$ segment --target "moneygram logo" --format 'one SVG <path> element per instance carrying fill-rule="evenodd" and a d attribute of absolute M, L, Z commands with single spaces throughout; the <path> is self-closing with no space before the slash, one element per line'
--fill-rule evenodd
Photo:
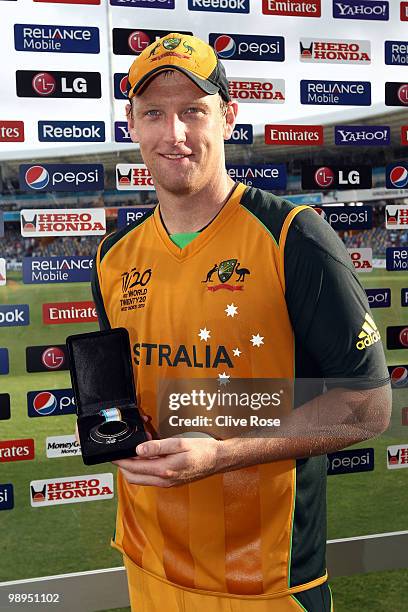
<path fill-rule="evenodd" d="M 389 1 L 363 0 L 342 0 L 344 1 L 333 0 L 333 17 L 341 19 L 356 19 L 389 21 Z"/>
<path fill-rule="evenodd" d="M 67 191 L 102 190 L 104 187 L 104 168 L 102 164 L 52 164 L 36 165 L 22 164 L 19 171 L 20 185 L 20 189 L 27 191 Z"/>
<path fill-rule="evenodd" d="M 24 121 L 0 121 L 0 142 L 24 142 Z"/>
<path fill-rule="evenodd" d="M 265 127 L 265 143 L 272 145 L 322 145 L 324 141 L 323 126 L 315 125 L 285 125 L 267 124 Z"/>
<path fill-rule="evenodd" d="M 275 79 L 271 80 L 267 79 L 259 79 L 255 80 L 247 79 L 229 79 L 229 93 L 232 99 L 243 102 L 278 103 L 285 103 L 285 83 L 284 79 Z"/>
<path fill-rule="evenodd" d="M 16 70 L 16 89 L 18 97 L 28 97 L 81 98 L 101 98 L 101 77 L 99 72 L 83 72 L 51 71 L 45 72 L 29 70 Z"/>
<path fill-rule="evenodd" d="M 300 84 L 301 96 L 301 104 L 332 105 L 346 105 L 371 106 L 371 83 L 362 81 L 337 81 L 301 80 Z"/>
<path fill-rule="evenodd" d="M 348 251 L 355 269 L 356 271 L 361 272 L 371 272 L 373 268 L 372 253 L 372 248 L 364 247 L 366 248 L 348 248 L 347 251 Z"/>
<path fill-rule="evenodd" d="M 5 462 L 26 460 L 30 460 L 34 459 L 34 439 L 19 439 L 17 440 L 12 440 L 0 441 L 0 462 Z"/>
<path fill-rule="evenodd" d="M 40 142 L 105 142 L 105 126 L 104 122 L 97 121 L 93 122 L 89 121 L 38 121 L 38 137 Z"/>
<path fill-rule="evenodd" d="M 52 389 L 54 390 L 31 391 L 27 393 L 27 399 L 28 417 L 35 417 L 56 416 L 64 414 L 76 414 L 76 409 L 74 397 L 72 389 Z"/>
<path fill-rule="evenodd" d="M 23 257 L 23 283 L 28 284 L 60 283 L 65 282 L 90 282 L 91 271 L 93 263 L 93 258 L 84 256 L 69 256 L 65 257 Z"/>
<path fill-rule="evenodd" d="M 14 29 L 15 49 L 18 51 L 27 51 L 40 52 L 49 51 L 65 53 L 83 53 L 96 54 L 100 52 L 99 37 L 99 28 L 91 27 L 70 26 L 58 25 L 24 24 L 15 24 Z"/>
<path fill-rule="evenodd" d="M 359 64 L 366 65 L 371 63 L 371 46 L 370 41 L 325 39 L 300 38 L 300 59 L 302 62 L 325 63 L 350 64 Z"/>
<path fill-rule="evenodd" d="M 340 125 L 335 127 L 335 144 L 339 146 L 345 145 L 348 146 L 366 146 L 373 145 L 378 146 L 385 145 L 389 145 L 391 141 L 391 131 L 389 126 L 358 126 Z"/>
<path fill-rule="evenodd" d="M 263 14 L 287 16 L 312 17 L 321 17 L 321 0 L 262 0 L 262 10 Z"/>
<path fill-rule="evenodd" d="M 119 190 L 145 190 L 150 191 L 155 190 L 154 184 L 150 172 L 144 164 L 116 164 L 116 188 Z"/>
<path fill-rule="evenodd" d="M 76 440 L 75 435 L 65 435 L 61 436 L 47 437 L 46 440 L 46 454 L 47 458 L 54 458 L 68 456 L 76 456 L 81 455 L 81 448 Z"/>
<path fill-rule="evenodd" d="M 329 453 L 327 456 L 327 474 L 332 475 L 370 471 L 374 470 L 374 448 L 364 448 L 360 449 L 339 451 L 335 453 Z"/>
<path fill-rule="evenodd" d="M 238 181 L 250 186 L 268 190 L 277 189 L 282 190 L 286 188 L 286 168 L 285 164 L 278 164 L 274 165 L 266 164 L 260 164 L 256 165 L 227 165 L 227 171 L 229 175 L 233 180 Z"/>
<path fill-rule="evenodd" d="M 188 0 L 188 6 L 189 10 L 202 11 L 221 12 L 244 13 L 250 13 L 249 0 Z"/>
<path fill-rule="evenodd" d="M 386 205 L 386 229 L 408 229 L 408 206 L 404 205 Z"/>
<path fill-rule="evenodd" d="M 104 500 L 113 498 L 113 475 L 110 473 L 103 474 L 98 474 L 75 476 L 71 476 L 60 478 L 55 478 L 44 480 L 35 480 L 30 483 L 31 505 L 33 507 L 91 501 Z"/>
<path fill-rule="evenodd" d="M 0 327 L 17 326 L 24 326 L 29 325 L 30 321 L 29 314 L 29 304 L 12 304 L 10 305 L 0 305 Z"/>
<path fill-rule="evenodd" d="M 71 302 L 49 303 L 43 304 L 42 308 L 44 324 L 62 324 L 88 322 L 97 322 L 97 315 L 94 302 L 88 301 L 82 302 Z"/>
<path fill-rule="evenodd" d="M 105 235 L 106 231 L 106 226 L 105 209 L 100 208 L 98 209 L 26 209 L 22 210 L 20 215 L 21 227 L 21 234 L 25 237 L 58 236 Z"/>
<path fill-rule="evenodd" d="M 210 33 L 209 38 L 209 44 L 213 47 L 220 59 L 263 61 L 274 61 L 283 62 L 285 59 L 285 45 L 284 38 L 280 36 L 265 36 L 215 33 Z"/>
<path fill-rule="evenodd" d="M 386 166 L 386 187 L 389 189 L 398 189 L 405 188 L 408 184 L 408 164 L 403 162 L 399 162 L 399 163 Z"/>
<path fill-rule="evenodd" d="M 122 6 L 138 8 L 149 8 L 174 9 L 175 7 L 175 0 L 110 0 L 110 4 L 113 6 Z"/>
<path fill-rule="evenodd" d="M 367 289 L 365 290 L 370 308 L 382 308 L 391 306 L 391 288 L 383 288 L 381 289 Z"/>
<path fill-rule="evenodd" d="M 371 188 L 372 184 L 372 171 L 371 167 L 365 166 L 310 166 L 304 163 L 302 166 L 302 189 L 330 189 L 367 188 Z"/>

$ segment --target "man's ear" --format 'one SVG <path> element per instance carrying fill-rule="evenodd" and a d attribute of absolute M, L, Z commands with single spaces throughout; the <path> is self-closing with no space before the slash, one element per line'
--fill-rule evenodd
<path fill-rule="evenodd" d="M 229 140 L 233 132 L 235 126 L 238 110 L 238 103 L 234 101 L 229 101 L 226 112 L 223 133 L 224 140 Z"/>
<path fill-rule="evenodd" d="M 128 129 L 132 142 L 137 143 L 138 141 L 137 131 L 135 127 L 135 123 L 133 113 L 133 108 L 131 103 L 126 104 L 126 116 L 128 125 Z"/>

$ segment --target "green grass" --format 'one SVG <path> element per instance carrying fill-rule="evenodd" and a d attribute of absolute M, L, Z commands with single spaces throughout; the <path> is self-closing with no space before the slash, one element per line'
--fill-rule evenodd
<path fill-rule="evenodd" d="M 25 371 L 25 346 L 64 342 L 67 335 L 98 329 L 96 324 L 43 325 L 42 320 L 42 302 L 77 301 L 92 299 L 88 283 L 41 285 L 22 285 L 16 275 L 9 274 L 7 286 L 0 288 L 0 303 L 29 303 L 31 323 L 28 327 L 0 328 L 0 346 L 8 347 L 10 356 L 10 375 L 0 377 L 0 391 L 10 393 L 12 417 L 9 421 L 0 421 L 0 436 L 3 440 L 30 437 L 35 438 L 36 460 L 4 463 L 0 465 L 0 482 L 14 484 L 15 506 L 13 510 L 0 513 L 2 554 L 0 558 L 0 581 L 19 579 L 122 565 L 122 558 L 109 545 L 114 526 L 116 501 L 112 500 L 36 508 L 30 507 L 29 484 L 31 480 L 57 476 L 90 474 L 101 472 L 114 472 L 113 464 L 85 467 L 80 457 L 46 459 L 45 440 L 47 436 L 74 433 L 75 415 L 55 417 L 31 418 L 27 416 L 26 391 L 70 387 L 69 372 L 30 374 Z M 376 440 L 363 443 L 357 446 L 373 446 L 376 450 L 376 467 L 374 472 L 328 477 L 328 522 L 330 539 L 408 529 L 406 509 L 408 500 L 407 470 L 386 470 L 386 446 L 393 443 L 408 443 L 408 434 L 396 426 L 391 432 Z M 360 275 L 366 287 L 392 287 L 393 308 L 389 309 L 374 309 L 373 314 L 384 339 L 386 326 L 397 322 L 408 323 L 408 308 L 400 308 L 400 287 L 404 286 L 404 275 L 376 271 L 371 274 Z M 335 594 L 338 588 L 338 609 L 350 612 L 358 607 L 340 608 L 343 595 L 357 606 L 362 593 L 357 578 L 333 580 Z M 408 351 L 387 352 L 388 364 L 408 363 Z M 395 394 L 396 412 L 403 404 L 408 405 L 406 390 L 397 390 Z M 380 610 L 399 610 L 398 603 Z M 366 591 L 371 602 L 371 585 Z M 371 584 L 363 576 L 361 584 Z"/>

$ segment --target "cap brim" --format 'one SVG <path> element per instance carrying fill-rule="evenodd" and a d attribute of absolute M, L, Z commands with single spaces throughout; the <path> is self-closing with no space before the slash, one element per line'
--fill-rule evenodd
<path fill-rule="evenodd" d="M 142 91 L 158 73 L 169 70 L 178 71 L 182 73 L 186 76 L 203 91 L 208 94 L 213 95 L 220 92 L 220 88 L 207 80 L 202 79 L 189 71 L 181 67 L 170 64 L 169 65 L 161 66 L 152 70 L 147 74 L 135 85 L 131 91 L 131 96 L 140 94 Z"/>

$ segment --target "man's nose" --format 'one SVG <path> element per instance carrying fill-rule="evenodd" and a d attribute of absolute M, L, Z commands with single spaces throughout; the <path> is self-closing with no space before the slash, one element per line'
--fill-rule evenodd
<path fill-rule="evenodd" d="M 169 116 L 166 123 L 166 132 L 164 138 L 168 143 L 175 144 L 181 142 L 185 142 L 186 138 L 186 126 L 185 124 L 176 113 Z"/>

